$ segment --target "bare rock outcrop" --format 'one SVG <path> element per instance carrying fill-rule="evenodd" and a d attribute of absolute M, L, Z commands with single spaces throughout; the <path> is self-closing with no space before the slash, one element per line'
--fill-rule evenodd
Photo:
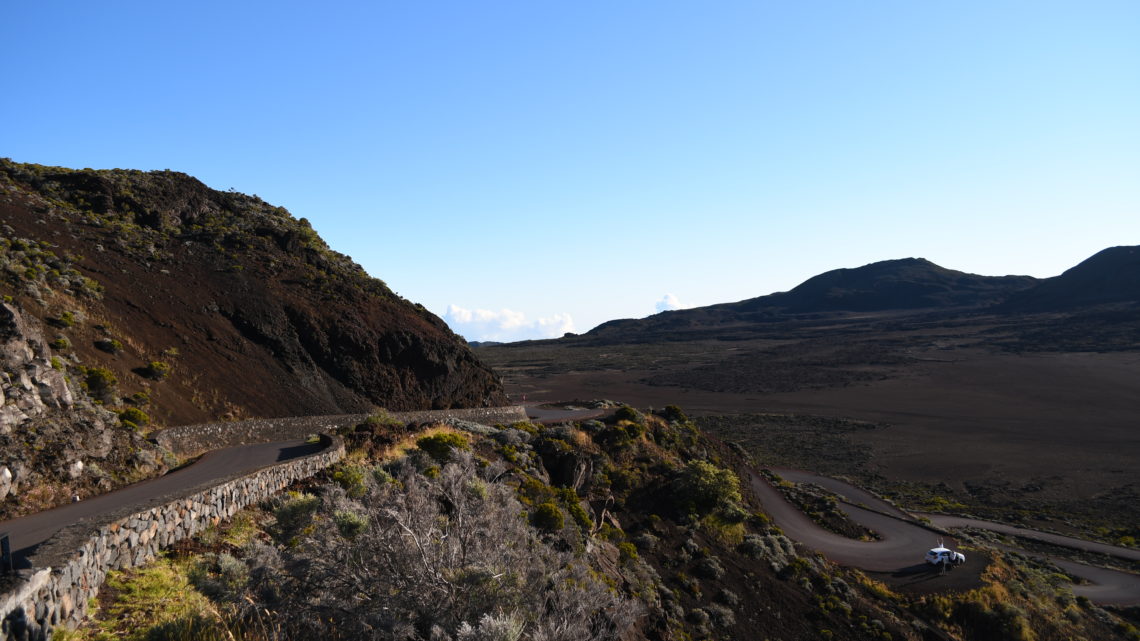
<path fill-rule="evenodd" d="M 136 432 L 121 425 L 117 415 L 93 402 L 78 383 L 70 382 L 63 360 L 55 356 L 45 340 L 42 323 L 13 304 L 4 303 L 0 305 L 0 384 L 3 392 L 3 404 L 0 408 L 0 518 L 43 509 L 63 502 L 74 495 L 84 496 L 165 471 L 172 460 L 168 453 Z"/>

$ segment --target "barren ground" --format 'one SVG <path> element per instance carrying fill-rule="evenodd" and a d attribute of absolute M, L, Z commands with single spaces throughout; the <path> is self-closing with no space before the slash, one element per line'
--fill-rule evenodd
<path fill-rule="evenodd" d="M 502 374 L 513 400 L 542 401 L 607 398 L 642 407 L 681 406 L 711 433 L 743 444 L 763 462 L 849 476 L 914 507 L 973 514 L 1067 532 L 1093 533 L 1110 540 L 1128 533 L 1140 520 L 1140 352 L 1134 350 L 1135 327 L 1128 325 L 1080 330 L 1058 318 L 978 319 L 951 322 L 878 317 L 854 319 L 726 340 L 708 339 L 606 345 L 579 339 L 479 348 L 478 355 Z M 1086 351 L 1087 336 L 1108 335 L 1116 351 Z"/>

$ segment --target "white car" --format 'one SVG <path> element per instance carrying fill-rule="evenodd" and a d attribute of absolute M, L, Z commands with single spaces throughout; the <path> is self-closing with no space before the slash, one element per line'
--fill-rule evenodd
<path fill-rule="evenodd" d="M 929 564 L 933 565 L 948 564 L 959 565 L 965 562 L 966 558 L 963 554 L 953 551 L 941 546 L 930 549 L 925 556 L 925 561 Z"/>

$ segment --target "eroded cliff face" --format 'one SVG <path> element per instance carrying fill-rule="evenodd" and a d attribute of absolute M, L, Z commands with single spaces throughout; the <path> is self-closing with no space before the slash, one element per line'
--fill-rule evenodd
<path fill-rule="evenodd" d="M 376 407 L 400 410 L 504 405 L 507 401 L 499 380 L 439 318 L 394 294 L 382 281 L 372 278 L 350 259 L 329 249 L 306 222 L 253 196 L 212 190 L 189 176 L 173 172 L 72 170 L 0 161 L 0 244 L 7 244 L 0 289 L 34 317 L 47 320 L 72 319 L 50 325 L 48 341 L 63 339 L 70 345 L 56 354 L 67 368 L 107 368 L 117 381 L 103 402 L 118 411 L 134 402 L 155 421 L 170 425 L 234 417 L 366 412 Z"/>
<path fill-rule="evenodd" d="M 67 374 L 62 359 L 54 354 L 44 337 L 44 327 L 39 320 L 22 312 L 16 305 L 0 303 L 0 387 L 3 393 L 3 405 L 0 409 L 0 518 L 36 511 L 65 502 L 73 495 L 84 497 L 165 471 L 175 460 L 158 446 L 146 440 L 136 426 L 124 424 L 117 414 L 96 404 L 81 384 Z"/>

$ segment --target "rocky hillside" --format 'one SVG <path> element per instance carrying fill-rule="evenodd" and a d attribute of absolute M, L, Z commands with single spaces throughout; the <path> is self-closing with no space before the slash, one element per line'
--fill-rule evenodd
<path fill-rule="evenodd" d="M 68 314 L 76 321 L 56 330 L 72 344 L 66 355 L 89 366 L 105 366 L 117 375 L 120 392 L 147 392 L 154 418 L 172 424 L 215 418 L 224 414 L 274 416 L 367 411 L 372 405 L 403 410 L 504 404 L 499 380 L 438 317 L 394 294 L 382 281 L 370 277 L 349 258 L 330 250 L 306 222 L 253 196 L 212 190 L 190 176 L 173 172 L 71 170 L 0 162 L 0 226 L 9 248 L 4 287 L 30 314 L 46 319 Z M 58 265 L 25 266 L 29 246 Z M 29 277 L 41 268 L 47 281 Z"/>
<path fill-rule="evenodd" d="M 42 510 L 68 501 L 74 494 L 84 497 L 165 471 L 176 462 L 170 454 L 144 438 L 133 421 L 146 414 L 133 407 L 124 408 L 121 416 L 107 408 L 100 397 L 108 370 L 65 365 L 65 357 L 56 356 L 54 350 L 67 351 L 61 339 L 45 340 L 45 327 L 36 317 L 24 314 L 16 305 L 0 303 L 0 383 L 5 404 L 0 409 L 0 518 Z"/>
<path fill-rule="evenodd" d="M 154 423 L 173 425 L 226 418 L 366 412 L 377 406 L 396 410 L 505 405 L 500 381 L 438 317 L 397 295 L 347 257 L 330 250 L 306 222 L 253 196 L 212 190 L 188 175 L 172 172 L 74 170 L 0 161 L 0 340 L 5 401 L 0 410 L 0 498 L 7 497 L 3 513 L 23 512 L 156 473 L 163 468 L 163 454 L 138 435 Z M 42 498 L 18 491 L 33 486 L 41 487 Z"/>
<path fill-rule="evenodd" d="M 676 405 L 654 414 L 623 406 L 604 420 L 547 426 L 524 423 L 491 427 L 456 420 L 447 425 L 404 425 L 377 417 L 344 433 L 350 455 L 334 468 L 263 505 L 247 509 L 149 567 L 110 575 L 97 614 L 71 637 L 79 640 L 362 639 L 393 641 L 653 641 L 741 640 L 960 641 L 1134 638 L 1128 610 L 1115 614 L 1072 596 L 1061 573 L 1041 563 L 979 547 L 967 548 L 971 563 L 945 576 L 913 567 L 898 573 L 869 574 L 838 566 L 790 541 L 772 522 L 751 491 L 761 481 L 743 450 L 705 437 Z M 811 518 L 839 528 L 846 522 L 832 497 L 812 504 Z M 783 482 L 789 492 L 809 494 L 812 489 Z"/>

